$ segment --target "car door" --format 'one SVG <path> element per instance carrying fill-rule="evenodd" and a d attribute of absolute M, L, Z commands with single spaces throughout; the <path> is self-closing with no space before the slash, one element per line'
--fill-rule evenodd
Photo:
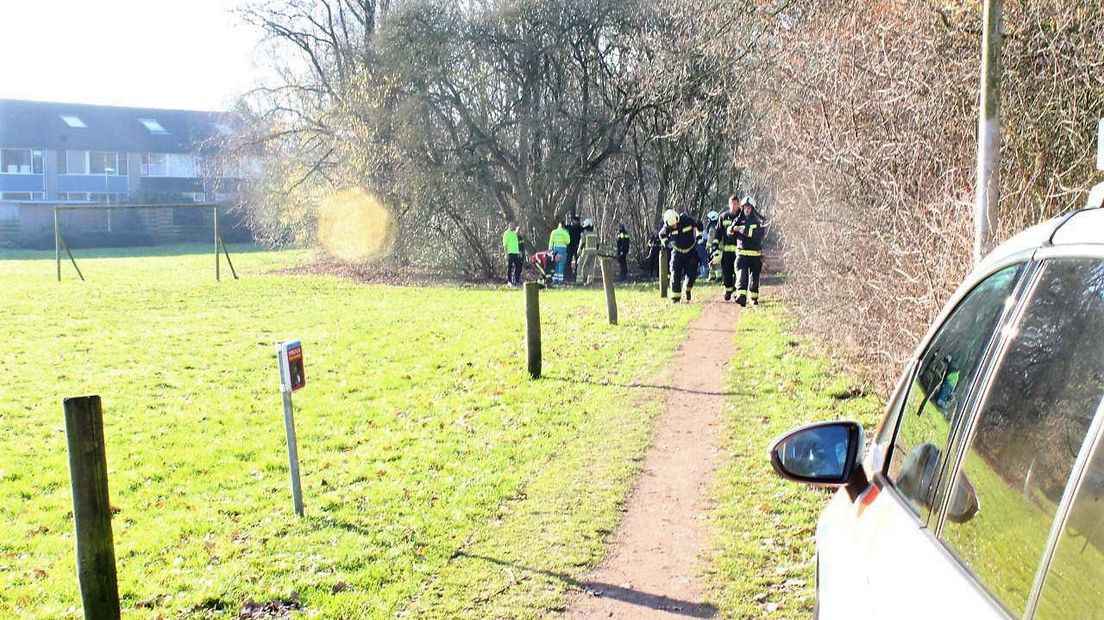
<path fill-rule="evenodd" d="M 1101 472 L 1082 474 L 1099 434 L 1101 402 L 1104 398 L 1104 261 L 1080 256 L 1042 261 L 1001 351 L 979 391 L 978 406 L 962 443 L 944 509 L 933 527 L 939 539 L 978 585 L 1001 604 L 1011 617 L 1028 618 L 1039 608 L 1038 618 L 1071 620 L 1104 617 L 1104 603 L 1099 594 L 1100 579 L 1104 577 L 1104 542 L 1100 532 Z M 962 514 L 954 509 L 955 498 L 970 496 L 978 509 Z M 1044 577 L 1051 566 L 1050 577 L 1040 606 Z M 1079 494 L 1078 511 L 1069 511 L 1075 494 Z M 1067 543 L 1055 554 L 1055 541 L 1063 537 Z"/>
<path fill-rule="evenodd" d="M 821 618 L 1002 617 L 988 597 L 970 588 L 958 563 L 939 545 L 928 528 L 946 458 L 961 419 L 968 412 L 972 390 L 993 349 L 998 328 L 1007 318 L 1025 268 L 1022 263 L 1009 265 L 989 275 L 965 294 L 935 331 L 898 390 L 898 395 L 874 445 L 872 486 L 854 501 L 843 490 L 832 499 L 818 526 L 818 611 Z"/>

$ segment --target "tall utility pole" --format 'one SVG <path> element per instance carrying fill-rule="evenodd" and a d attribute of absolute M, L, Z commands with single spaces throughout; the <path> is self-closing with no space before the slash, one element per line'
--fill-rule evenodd
<path fill-rule="evenodd" d="M 975 229 L 973 258 L 976 266 L 991 247 L 991 230 L 997 226 L 997 210 L 1000 186 L 999 179 L 1000 125 L 1001 43 L 1002 0 L 984 0 L 982 53 L 980 76 L 980 101 L 979 110 L 976 202 L 974 215 Z"/>

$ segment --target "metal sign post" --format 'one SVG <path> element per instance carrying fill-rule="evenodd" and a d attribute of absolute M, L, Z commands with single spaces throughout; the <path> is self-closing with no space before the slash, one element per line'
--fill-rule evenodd
<path fill-rule="evenodd" d="M 299 340 L 276 343 L 280 376 L 280 386 L 283 402 L 285 426 L 287 441 L 291 488 L 295 513 L 302 518 L 304 511 L 300 481 L 296 434 L 293 413 L 292 393 L 305 386 L 305 377 L 302 346 Z"/>

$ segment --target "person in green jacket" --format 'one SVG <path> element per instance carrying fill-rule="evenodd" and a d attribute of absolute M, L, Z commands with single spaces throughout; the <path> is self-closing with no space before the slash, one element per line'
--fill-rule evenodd
<path fill-rule="evenodd" d="M 506 229 L 503 234 L 502 241 L 506 255 L 507 263 L 507 280 L 509 285 L 514 286 L 519 286 L 521 282 L 523 263 L 520 247 L 520 243 L 517 223 L 510 221 Z"/>
<path fill-rule="evenodd" d="M 549 250 L 553 252 L 556 256 L 556 272 L 553 277 L 553 284 L 563 284 L 564 280 L 564 275 L 568 257 L 568 246 L 571 240 L 570 235 L 562 221 L 557 226 L 551 233 L 549 239 Z"/>

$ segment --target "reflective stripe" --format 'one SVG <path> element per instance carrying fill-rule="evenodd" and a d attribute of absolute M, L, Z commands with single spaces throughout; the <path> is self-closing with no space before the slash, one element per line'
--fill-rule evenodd
<path fill-rule="evenodd" d="M 751 293 L 750 291 L 750 297 L 753 299 L 757 299 L 759 295 L 760 294 L 756 291 L 752 291 Z"/>
<path fill-rule="evenodd" d="M 683 249 L 676 246 L 674 248 L 677 252 L 685 254 L 687 253 L 694 252 L 696 248 L 692 247 L 687 249 Z"/>
<path fill-rule="evenodd" d="M 687 232 L 693 229 L 693 226 L 688 226 L 681 229 L 680 228 L 680 232 Z"/>
<path fill-rule="evenodd" d="M 735 291 L 735 287 L 726 287 L 726 292 L 733 292 Z"/>
<path fill-rule="evenodd" d="M 722 246 L 723 251 L 728 252 L 735 252 L 738 250 L 738 246 L 734 244 L 727 244 Z"/>
<path fill-rule="evenodd" d="M 748 291 L 746 290 L 748 289 L 740 289 L 736 292 L 741 296 L 746 296 Z"/>
<path fill-rule="evenodd" d="M 763 256 L 762 251 L 758 250 L 744 250 L 739 250 L 739 255 L 744 256 L 755 257 L 759 257 Z"/>
<path fill-rule="evenodd" d="M 749 225 L 747 236 L 754 236 L 755 229 L 757 228 L 757 224 L 755 224 Z"/>

